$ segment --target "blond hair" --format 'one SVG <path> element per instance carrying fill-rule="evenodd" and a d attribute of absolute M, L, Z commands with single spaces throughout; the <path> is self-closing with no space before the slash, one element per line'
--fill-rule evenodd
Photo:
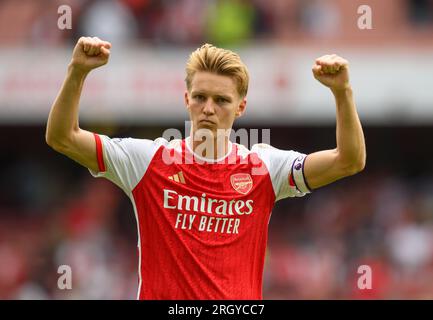
<path fill-rule="evenodd" d="M 221 75 L 232 77 L 237 82 L 237 91 L 242 98 L 246 96 L 248 90 L 249 76 L 246 65 L 242 62 L 239 55 L 229 50 L 218 48 L 210 44 L 206 43 L 192 53 L 191 54 L 186 65 L 186 76 L 185 80 L 188 91 L 191 91 L 191 85 L 194 74 L 198 71 L 206 71 Z"/>

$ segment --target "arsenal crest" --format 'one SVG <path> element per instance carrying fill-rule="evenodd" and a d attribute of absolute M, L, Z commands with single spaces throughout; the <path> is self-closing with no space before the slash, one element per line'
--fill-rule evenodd
<path fill-rule="evenodd" d="M 246 194 L 252 189 L 253 183 L 252 176 L 251 178 L 250 174 L 244 173 L 239 173 L 237 174 L 232 174 L 230 178 L 231 184 L 235 191 L 245 195 Z"/>

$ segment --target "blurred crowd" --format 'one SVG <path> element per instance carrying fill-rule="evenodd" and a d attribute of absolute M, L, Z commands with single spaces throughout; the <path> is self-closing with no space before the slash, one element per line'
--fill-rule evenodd
<path fill-rule="evenodd" d="M 1 0 L 0 5 L 0 45 L 58 45 L 74 43 L 80 35 L 97 36 L 117 44 L 130 43 L 143 43 L 155 45 L 196 45 L 205 41 L 224 46 L 238 46 L 254 41 L 274 42 L 316 40 L 320 39 L 331 40 L 339 39 L 347 43 L 371 42 L 375 36 L 382 40 L 412 36 L 417 32 L 432 34 L 433 28 L 433 0 L 368 0 L 373 15 L 373 29 L 366 33 L 361 33 L 357 25 L 357 20 L 361 14 L 357 9 L 365 3 L 361 1 L 326 0 L 133 0 Z M 66 3 L 72 10 L 72 30 L 60 30 L 57 26 L 58 19 L 66 12 L 57 9 Z"/>
<path fill-rule="evenodd" d="M 426 176 L 419 180 L 405 180 L 395 175 L 361 173 L 360 177 L 349 178 L 334 186 L 325 187 L 310 195 L 298 212 L 288 209 L 275 210 L 272 218 L 276 220 L 270 233 L 269 253 L 265 285 L 265 295 L 270 299 L 433 299 L 433 176 Z M 364 273 L 361 266 L 369 266 L 372 276 L 371 289 L 361 289 Z M 286 201 L 285 206 L 292 205 Z"/>
<path fill-rule="evenodd" d="M 320 189 L 305 197 L 282 200 L 277 203 L 270 220 L 268 248 L 264 276 L 264 299 L 433 299 L 433 171 L 428 162 L 428 152 L 417 155 L 412 144 L 400 148 L 411 147 L 413 157 L 417 162 L 393 155 L 386 155 L 387 150 L 375 151 L 374 139 L 367 139 L 371 151 L 365 172 Z M 51 150 L 43 144 L 42 129 L 37 129 L 38 134 L 26 131 L 20 136 L 27 135 L 28 139 L 5 141 L 4 145 L 14 148 L 9 160 L 0 158 L 0 272 L 0 299 L 135 299 L 138 285 L 137 229 L 133 210 L 128 198 L 120 189 L 108 181 L 91 177 L 87 170 Z M 58 289 L 58 267 L 66 264 L 72 268 L 72 290 Z M 361 275 L 359 267 L 367 265 L 372 271 L 371 289 L 362 290 L 357 286 Z M 385 166 L 380 163 L 378 156 L 394 158 Z M 282 141 L 286 141 L 283 135 L 276 132 Z M 386 139 L 386 133 L 380 133 L 380 137 Z M 307 128 L 299 133 L 313 130 Z"/>

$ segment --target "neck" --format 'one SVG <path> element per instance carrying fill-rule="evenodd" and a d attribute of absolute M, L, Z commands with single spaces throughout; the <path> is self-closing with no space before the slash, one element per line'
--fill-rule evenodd
<path fill-rule="evenodd" d="M 216 160 L 225 157 L 229 153 L 230 149 L 230 145 L 229 136 L 226 134 L 217 134 L 213 132 L 211 134 L 203 135 L 199 133 L 191 127 L 190 135 L 189 146 L 193 151 L 197 155 L 204 158 Z"/>

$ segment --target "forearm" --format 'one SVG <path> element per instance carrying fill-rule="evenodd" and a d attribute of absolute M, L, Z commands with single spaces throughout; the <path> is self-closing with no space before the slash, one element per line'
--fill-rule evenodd
<path fill-rule="evenodd" d="M 336 133 L 338 161 L 341 165 L 349 170 L 353 170 L 357 171 L 363 169 L 365 165 L 366 155 L 365 142 L 362 127 L 357 113 L 352 90 L 350 86 L 349 88 L 340 90 L 332 90 L 335 98 L 336 106 Z"/>
<path fill-rule="evenodd" d="M 73 133 L 79 130 L 78 118 L 79 116 L 79 102 L 83 86 L 87 73 L 69 65 L 67 74 L 61 89 L 52 106 L 48 119 L 46 131 L 46 139 L 48 144 L 64 144 L 72 137 Z"/>

